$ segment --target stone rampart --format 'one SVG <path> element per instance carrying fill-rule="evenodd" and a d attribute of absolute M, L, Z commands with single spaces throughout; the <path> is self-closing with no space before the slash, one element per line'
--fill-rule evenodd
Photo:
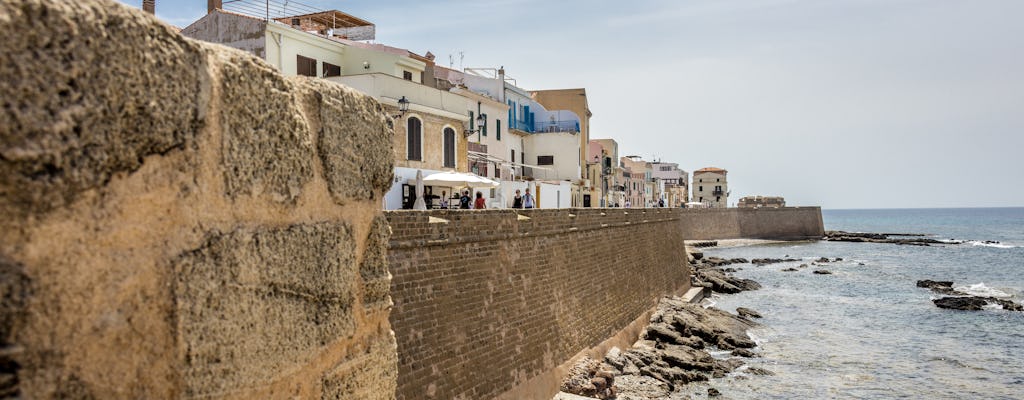
<path fill-rule="evenodd" d="M 682 223 L 683 237 L 688 240 L 736 239 L 740 238 L 785 240 L 818 239 L 824 235 L 823 224 L 820 207 L 786 207 L 782 208 L 738 208 L 716 209 L 681 209 L 680 219 Z"/>
<path fill-rule="evenodd" d="M 678 210 L 566 209 L 559 210 L 399 211 L 386 213 L 393 232 L 387 257 L 394 277 L 391 290 L 395 305 L 391 317 L 398 341 L 399 363 L 398 399 L 488 399 L 503 395 L 512 398 L 550 398 L 557 389 L 557 381 L 539 379 L 581 352 L 616 335 L 654 306 L 658 297 L 689 288 L 689 275 Z M 518 388 L 519 394 L 511 397 L 505 393 Z"/>
<path fill-rule="evenodd" d="M 381 196 L 390 184 L 393 168 L 390 130 L 379 103 L 338 85 L 304 78 L 284 78 L 266 63 L 241 52 L 186 39 L 148 14 L 109 0 L 0 0 L 0 133 L 0 398 L 258 398 L 393 399 L 396 385 L 396 344 L 388 321 L 390 280 L 385 255 L 390 229 L 380 212 Z"/>

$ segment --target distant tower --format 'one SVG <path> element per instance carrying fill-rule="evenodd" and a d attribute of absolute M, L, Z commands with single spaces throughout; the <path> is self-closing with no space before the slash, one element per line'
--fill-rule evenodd
<path fill-rule="evenodd" d="M 727 170 L 714 167 L 708 167 L 694 171 L 691 184 L 692 201 L 706 204 L 713 208 L 726 208 L 728 204 L 728 199 Z"/>
<path fill-rule="evenodd" d="M 143 0 L 142 5 L 142 9 L 146 12 L 151 14 L 155 14 L 155 0 Z"/>

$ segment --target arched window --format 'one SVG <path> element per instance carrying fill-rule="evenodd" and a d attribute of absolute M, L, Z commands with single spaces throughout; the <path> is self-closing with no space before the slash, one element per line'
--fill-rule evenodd
<path fill-rule="evenodd" d="M 444 167 L 454 168 L 456 165 L 455 151 L 456 141 L 456 133 L 454 129 L 450 127 L 445 127 L 443 131 L 443 157 Z"/>
<path fill-rule="evenodd" d="M 409 160 L 422 161 L 422 123 L 417 117 L 410 117 L 407 121 L 407 127 L 406 131 L 407 137 L 407 159 Z"/>

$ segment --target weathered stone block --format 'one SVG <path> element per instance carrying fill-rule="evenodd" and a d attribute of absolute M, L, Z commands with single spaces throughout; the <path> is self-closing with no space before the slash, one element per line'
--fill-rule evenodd
<path fill-rule="evenodd" d="M 289 366 L 308 361 L 315 351 L 335 338 L 351 335 L 354 329 L 352 308 L 355 278 L 354 243 L 349 227 L 342 223 L 322 223 L 277 229 L 243 229 L 225 234 L 215 234 L 201 247 L 182 256 L 175 267 L 176 280 L 174 290 L 178 329 L 184 344 L 184 378 L 187 396 L 201 396 L 263 383 Z"/>
<path fill-rule="evenodd" d="M 46 212 L 74 201 L 83 191 L 105 185 L 116 173 L 138 169 L 147 155 L 164 153 L 184 147 L 203 122 L 203 113 L 207 106 L 206 78 L 200 46 L 172 32 L 168 26 L 156 23 L 143 13 L 125 13 L 123 9 L 102 1 L 66 2 L 34 0 L 1 0 L 0 5 L 0 32 L 6 33 L 0 47 L 0 214 L 13 217 Z M 5 218 L 0 224 L 15 221 Z"/>
<path fill-rule="evenodd" d="M 322 399 L 341 400 L 352 399 L 379 400 L 389 400 L 394 399 L 394 394 L 397 384 L 397 357 L 396 342 L 393 334 L 377 335 L 378 339 L 365 346 L 355 349 L 342 363 L 323 378 L 323 386 Z"/>
<path fill-rule="evenodd" d="M 390 294 L 391 274 L 388 269 L 388 262 L 386 252 L 388 241 L 391 235 L 391 231 L 386 217 L 380 215 L 374 219 L 366 244 L 366 250 L 359 270 L 363 285 L 363 305 L 368 311 L 389 308 L 392 304 Z"/>
<path fill-rule="evenodd" d="M 312 178 L 314 150 L 308 126 L 300 112 L 296 96 L 297 88 L 292 82 L 279 74 L 273 67 L 250 55 L 240 52 L 217 52 L 220 78 L 220 124 L 223 130 L 223 160 L 227 195 L 233 198 L 243 195 L 259 196 L 265 193 L 275 201 L 292 202 L 297 198 L 305 184 Z"/>
<path fill-rule="evenodd" d="M 303 78 L 292 78 L 302 84 L 305 96 L 312 97 L 311 101 L 316 107 L 321 126 L 318 135 L 318 153 L 323 165 L 325 178 L 332 196 L 337 203 L 344 204 L 345 200 L 367 200 L 375 198 L 375 193 L 389 189 L 393 175 L 394 163 L 391 153 L 393 131 L 389 129 L 384 112 L 379 103 L 344 86 L 334 83 Z M 366 150 L 388 148 L 388 153 Z"/>

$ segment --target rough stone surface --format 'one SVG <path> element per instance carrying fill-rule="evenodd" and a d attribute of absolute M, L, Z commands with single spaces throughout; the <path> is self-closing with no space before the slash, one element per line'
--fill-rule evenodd
<path fill-rule="evenodd" d="M 156 23 L 144 14 L 127 12 L 104 1 L 73 2 L 34 0 L 0 0 L 0 32 L 7 33 L 0 46 L 0 100 L 0 210 L 3 228 L 28 215 L 37 215 L 71 203 L 84 191 L 105 186 L 116 174 L 138 170 L 147 155 L 162 154 L 185 147 L 203 123 L 203 110 L 207 107 L 202 72 L 203 55 L 200 46 L 172 32 L 168 26 Z"/>
<path fill-rule="evenodd" d="M 242 52 L 221 52 L 220 57 L 220 121 L 223 127 L 223 160 L 227 195 L 233 198 L 243 195 L 258 196 L 264 194 L 279 202 L 293 202 L 312 177 L 314 154 L 312 139 L 308 125 L 300 111 L 295 84 L 282 76 L 272 67 Z M 254 107 L 253 98 L 261 99 L 258 107 Z"/>
<path fill-rule="evenodd" d="M 387 227 L 380 215 L 380 195 L 389 187 L 391 142 L 374 137 L 327 147 L 332 157 L 320 155 L 319 139 L 388 131 L 385 119 L 375 101 L 346 89 L 329 90 L 306 78 L 283 78 L 269 65 L 244 53 L 183 38 L 153 16 L 114 1 L 0 0 L 0 30 L 7 37 L 0 50 L 0 247 L 0 396 L 37 399 L 240 398 L 393 398 L 397 381 L 397 355 L 388 317 Z M 366 169 L 322 165 L 332 159 L 365 163 Z M 357 182 L 359 189 L 331 189 L 331 182 Z"/>
<path fill-rule="evenodd" d="M 266 381 L 287 366 L 308 361 L 314 351 L 335 337 L 352 335 L 354 329 L 351 284 L 355 279 L 355 249 L 350 230 L 345 224 L 318 224 L 257 231 L 242 230 L 223 235 L 214 235 L 200 248 L 185 254 L 175 267 L 177 281 L 173 290 L 180 336 L 187 349 L 184 376 L 187 396 L 198 396 L 239 389 Z"/>
<path fill-rule="evenodd" d="M 391 146 L 393 131 L 386 128 L 385 114 L 379 103 L 369 98 L 351 95 L 345 92 L 353 90 L 332 83 L 315 80 L 309 80 L 305 95 L 315 105 L 312 109 L 319 114 L 320 124 L 317 143 L 328 186 L 335 201 L 343 203 L 344 199 L 375 200 L 374 187 L 390 186 L 393 174 L 394 160 L 390 155 L 364 150 Z"/>

